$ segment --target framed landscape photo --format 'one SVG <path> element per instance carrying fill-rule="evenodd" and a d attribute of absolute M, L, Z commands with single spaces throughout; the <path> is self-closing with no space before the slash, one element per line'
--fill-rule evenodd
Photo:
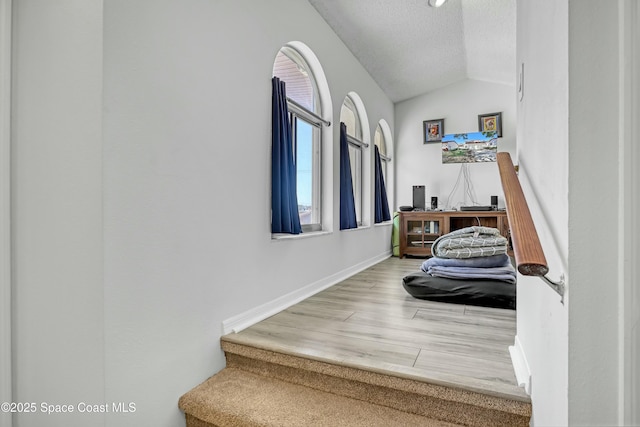
<path fill-rule="evenodd" d="M 423 143 L 441 142 L 444 135 L 444 119 L 437 119 L 435 120 L 427 120 L 423 121 L 423 134 L 424 136 Z"/>
<path fill-rule="evenodd" d="M 493 113 L 478 115 L 478 120 L 479 132 L 497 132 L 497 137 L 502 137 L 502 129 L 501 112 Z"/>

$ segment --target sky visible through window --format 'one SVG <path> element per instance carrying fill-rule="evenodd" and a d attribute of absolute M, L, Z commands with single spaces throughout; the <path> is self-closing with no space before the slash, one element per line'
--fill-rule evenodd
<path fill-rule="evenodd" d="M 313 177 L 312 178 L 313 148 L 313 126 L 301 120 L 297 120 L 297 156 L 296 160 L 297 176 L 297 195 L 299 207 L 310 207 L 312 203 Z"/>

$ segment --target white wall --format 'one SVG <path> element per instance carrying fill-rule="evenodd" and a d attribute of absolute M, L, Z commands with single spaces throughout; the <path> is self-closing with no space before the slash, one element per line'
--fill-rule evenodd
<path fill-rule="evenodd" d="M 549 278 L 555 279 L 567 272 L 568 258 L 568 119 L 568 3 L 549 0 L 541 2 L 519 1 L 517 5 L 517 57 L 518 67 L 524 62 L 524 97 L 517 104 L 518 162 L 521 168 L 519 176 L 550 268 Z M 528 363 L 532 378 L 530 386 L 533 405 L 533 421 L 536 426 L 568 425 L 568 305 L 570 301 L 567 296 L 564 307 L 560 302 L 560 297 L 540 279 L 520 276 L 518 280 L 517 337 Z"/>
<path fill-rule="evenodd" d="M 14 3 L 12 145 L 13 319 L 13 350 L 14 402 L 36 402 L 37 413 L 15 414 L 14 427 L 54 425 L 81 426 L 103 424 L 103 416 L 90 414 L 46 415 L 39 410 L 42 403 L 55 404 L 102 403 L 105 398 L 105 378 L 102 195 L 102 0 L 82 0 L 54 2 L 27 0 Z"/>
<path fill-rule="evenodd" d="M 297 40 L 307 44 L 320 60 L 330 87 L 335 122 L 345 95 L 357 91 L 367 109 L 371 135 L 382 118 L 394 129 L 393 105 L 309 3 L 295 0 L 143 1 L 113 0 L 103 1 L 69 0 L 54 2 L 26 0 L 16 6 L 13 161 L 15 298 L 15 400 L 69 404 L 135 402 L 136 413 L 44 416 L 21 415 L 16 418 L 17 427 L 49 425 L 172 426 L 185 424 L 176 402 L 181 395 L 225 366 L 219 343 L 222 321 L 291 293 L 382 258 L 391 252 L 391 224 L 297 240 L 272 241 L 270 231 L 270 134 L 271 70 L 276 53 L 284 43 Z M 339 223 L 338 126 L 333 125 L 334 148 L 326 147 L 332 158 L 331 182 L 333 223 Z"/>
<path fill-rule="evenodd" d="M 444 118 L 445 133 L 478 132 L 478 114 L 502 112 L 503 130 L 503 137 L 499 139 L 498 146 L 499 151 L 509 151 L 515 159 L 516 149 L 515 108 L 516 90 L 513 86 L 472 80 L 466 80 L 396 104 L 396 192 L 397 196 L 395 208 L 404 205 L 412 205 L 412 186 L 417 185 L 425 185 L 427 206 L 432 196 L 438 197 L 439 208 L 449 208 L 472 204 L 470 199 L 465 197 L 462 183 L 449 200 L 449 206 L 445 206 L 458 178 L 461 168 L 461 164 L 442 164 L 441 143 L 423 144 L 423 121 Z M 468 164 L 478 204 L 489 205 L 491 195 L 499 195 L 499 206 L 505 206 L 496 162 L 487 164 Z"/>
<path fill-rule="evenodd" d="M 11 307 L 11 211 L 10 207 L 11 191 L 11 162 L 10 158 L 11 148 L 10 120 L 11 116 L 11 61 L 12 5 L 11 0 L 0 0 L 0 379 L 0 402 L 12 402 L 12 396 Z M 12 414 L 0 411 L 0 427 L 10 427 Z"/>
<path fill-rule="evenodd" d="M 503 110 L 503 149 L 515 152 L 515 89 L 471 80 L 398 104 L 394 122 L 392 104 L 308 3 L 297 1 L 123 1 L 66 0 L 55 2 L 25 0 L 14 3 L 14 70 L 12 119 L 13 347 L 14 400 L 65 404 L 136 402 L 135 414 L 19 415 L 15 426 L 136 425 L 172 426 L 184 424 L 176 403 L 180 395 L 225 366 L 219 342 L 221 321 L 388 253 L 391 229 L 385 226 L 292 241 L 271 241 L 269 230 L 269 110 L 271 65 L 278 49 L 286 42 L 299 39 L 316 52 L 329 82 L 335 114 L 348 91 L 356 91 L 366 106 L 372 133 L 382 117 L 396 130 L 396 206 L 411 203 L 411 185 L 426 184 L 428 196 L 447 198 L 459 168 L 440 164 L 439 145 L 422 144 L 422 120 L 444 117 L 447 133 L 477 130 L 477 114 Z M 619 281 L 615 272 L 600 268 L 618 260 L 614 248 L 624 247 L 624 230 L 593 236 L 593 224 L 615 224 L 619 199 L 617 126 L 601 127 L 595 116 L 609 123 L 617 120 L 617 9 L 609 10 L 594 0 L 518 2 L 518 62 L 525 62 L 525 97 L 517 107 L 517 139 L 522 181 L 551 267 L 551 276 L 566 272 L 569 291 L 563 307 L 558 296 L 538 279 L 519 279 L 518 335 L 531 369 L 535 425 L 617 424 L 620 402 Z M 501 193 L 495 165 L 471 165 L 479 200 Z M 338 149 L 333 149 L 333 213 L 338 216 Z"/>
<path fill-rule="evenodd" d="M 521 277 L 518 284 L 518 337 L 530 366 L 534 425 L 623 425 L 625 413 L 632 412 L 625 405 L 624 386 L 626 373 L 623 358 L 625 322 L 623 291 L 633 291 L 620 274 L 624 247 L 637 248 L 636 236 L 624 229 L 638 203 L 631 205 L 625 200 L 628 184 L 623 181 L 635 163 L 624 159 L 620 148 L 630 146 L 618 132 L 626 127 L 625 120 L 638 120 L 619 114 L 627 93 L 620 81 L 624 68 L 619 46 L 623 2 L 600 2 L 593 0 L 545 1 L 539 2 L 518 1 L 518 61 L 525 64 L 525 97 L 518 107 L 518 148 L 523 186 L 550 265 L 550 277 L 566 274 L 567 288 L 564 306 L 553 291 L 537 279 Z"/>
<path fill-rule="evenodd" d="M 620 25 L 622 40 L 620 53 L 623 75 L 621 79 L 621 89 L 625 95 L 622 100 L 620 114 L 620 131 L 621 149 L 619 154 L 622 167 L 619 175 L 623 194 L 620 205 L 620 220 L 618 231 L 625 239 L 621 242 L 620 273 L 620 281 L 624 284 L 619 295 L 621 316 L 623 323 L 620 335 L 621 352 L 624 360 L 620 373 L 622 382 L 621 419 L 628 425 L 640 425 L 640 365 L 638 361 L 640 357 L 640 217 L 637 213 L 640 209 L 640 173 L 635 165 L 640 164 L 640 124 L 637 118 L 640 114 L 640 4 L 633 0 L 625 0 L 619 9 Z"/>
<path fill-rule="evenodd" d="M 619 257 L 619 240 L 625 236 L 616 232 L 602 233 L 597 240 L 598 251 L 589 247 L 593 240 L 594 222 L 609 224 L 616 230 L 621 189 L 619 179 L 619 155 L 620 143 L 618 123 L 619 115 L 619 37 L 618 8 L 622 4 L 569 0 L 569 7 L 569 266 L 571 299 L 569 309 L 569 423 L 576 425 L 618 425 L 620 351 L 618 330 L 620 281 L 617 269 Z M 608 130 L 602 123 L 612 123 Z"/>

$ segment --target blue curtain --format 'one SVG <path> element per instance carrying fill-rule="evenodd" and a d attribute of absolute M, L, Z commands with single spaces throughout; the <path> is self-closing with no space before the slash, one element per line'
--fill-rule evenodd
<path fill-rule="evenodd" d="M 346 124 L 340 122 L 340 230 L 344 229 L 357 228 L 356 212 L 354 199 L 352 178 L 347 138 Z"/>
<path fill-rule="evenodd" d="M 272 211 L 272 232 L 298 234 L 302 232 L 298 213 L 297 190 L 297 179 L 296 168 L 293 151 L 292 132 L 286 101 L 286 95 L 285 82 L 273 76 L 272 81 Z"/>
<path fill-rule="evenodd" d="M 382 164 L 378 147 L 374 145 L 375 149 L 375 223 L 379 223 L 385 221 L 389 221 L 391 218 L 388 203 L 385 183 L 382 171 Z"/>

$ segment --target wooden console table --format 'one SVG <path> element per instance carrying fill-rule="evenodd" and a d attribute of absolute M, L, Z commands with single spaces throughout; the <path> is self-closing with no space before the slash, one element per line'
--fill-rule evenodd
<path fill-rule="evenodd" d="M 461 228 L 472 226 L 483 226 L 497 228 L 501 234 L 509 239 L 509 228 L 506 211 L 419 211 L 399 212 L 399 259 L 405 255 L 424 256 L 431 256 L 431 244 L 442 235 Z"/>

